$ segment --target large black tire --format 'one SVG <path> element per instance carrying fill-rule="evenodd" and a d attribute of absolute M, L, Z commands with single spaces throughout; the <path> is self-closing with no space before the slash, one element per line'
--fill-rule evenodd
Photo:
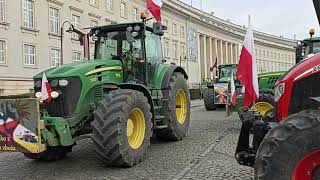
<path fill-rule="evenodd" d="M 42 161 L 54 161 L 64 159 L 62 158 L 66 157 L 67 153 L 71 152 L 73 146 L 69 146 L 63 147 L 64 146 L 59 146 L 57 147 L 48 147 L 46 151 L 36 154 L 28 153 L 24 153 L 24 156 L 30 159 Z"/>
<path fill-rule="evenodd" d="M 204 99 L 204 103 L 206 110 L 210 111 L 215 110 L 216 110 L 217 107 L 215 103 L 214 102 L 215 95 L 214 94 L 214 89 L 212 88 L 208 88 L 204 90 L 203 99 Z"/>
<path fill-rule="evenodd" d="M 272 179 L 291 180 L 293 173 L 295 168 L 300 159 L 305 155 L 320 149 L 320 112 L 313 110 L 307 110 L 291 116 L 289 118 L 279 125 L 271 130 L 265 137 L 260 146 L 257 152 L 256 159 L 254 167 L 255 175 L 255 179 L 260 180 L 274 180 Z"/>
<path fill-rule="evenodd" d="M 113 91 L 106 95 L 104 97 L 98 104 L 96 111 L 94 112 L 93 131 L 92 138 L 95 145 L 95 150 L 97 153 L 107 165 L 129 167 L 133 166 L 141 162 L 150 144 L 150 139 L 152 135 L 152 117 L 151 108 L 146 97 L 141 92 L 133 90 L 118 89 Z M 134 149 L 130 146 L 127 134 L 127 125 L 130 113 L 136 108 L 140 109 L 144 116 L 145 126 L 144 138 L 142 143 L 139 147 Z"/>
<path fill-rule="evenodd" d="M 168 141 L 177 141 L 181 140 L 186 137 L 186 136 L 188 132 L 190 121 L 190 95 L 186 79 L 182 73 L 173 73 L 172 77 L 170 78 L 169 85 L 169 90 L 164 90 L 163 93 L 164 98 L 170 100 L 166 103 L 164 103 L 163 107 L 165 114 L 166 118 L 168 121 L 168 127 L 164 129 L 157 130 L 156 133 L 158 139 Z M 182 89 L 185 94 L 186 100 L 186 115 L 183 124 L 179 123 L 176 113 L 177 108 L 176 101 L 177 96 L 176 98 L 177 92 Z"/>

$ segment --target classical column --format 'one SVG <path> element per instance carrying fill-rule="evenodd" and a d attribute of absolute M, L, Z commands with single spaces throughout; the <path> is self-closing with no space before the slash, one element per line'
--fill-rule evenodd
<path fill-rule="evenodd" d="M 203 35 L 203 55 L 204 59 L 203 57 L 204 67 L 204 78 L 207 78 L 207 70 L 208 72 L 207 67 L 207 45 L 206 38 L 207 40 L 206 35 Z"/>
<path fill-rule="evenodd" d="M 224 55 L 223 51 L 224 53 L 223 48 L 223 42 L 224 41 L 220 40 L 220 52 L 221 58 L 220 56 L 221 60 L 221 64 L 225 64 L 224 59 Z"/>
<path fill-rule="evenodd" d="M 209 51 L 209 59 L 208 59 L 206 64 L 208 64 L 207 70 L 208 72 L 207 74 L 208 78 L 212 78 L 211 77 L 210 67 L 212 66 L 213 52 L 212 48 L 213 50 L 212 46 L 212 37 L 209 37 L 209 49 L 208 47 Z"/>
<path fill-rule="evenodd" d="M 226 64 L 230 64 L 230 60 L 228 46 L 229 42 L 225 42 L 225 47 L 226 53 L 225 51 L 226 60 Z"/>
<path fill-rule="evenodd" d="M 232 42 L 230 45 L 231 52 L 230 50 L 230 57 L 231 55 L 230 60 L 231 58 L 231 64 L 235 64 L 234 55 L 234 45 Z"/>
<path fill-rule="evenodd" d="M 199 33 L 197 34 L 198 42 L 197 46 L 198 50 L 197 54 L 198 66 L 198 71 L 199 79 L 198 79 L 200 83 L 202 81 L 201 76 L 201 41 L 200 37 L 201 38 Z"/>

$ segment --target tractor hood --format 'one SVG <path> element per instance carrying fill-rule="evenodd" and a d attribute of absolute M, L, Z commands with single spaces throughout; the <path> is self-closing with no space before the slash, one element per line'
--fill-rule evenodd
<path fill-rule="evenodd" d="M 219 79 L 219 83 L 227 83 L 232 79 L 229 77 L 223 77 Z"/>
<path fill-rule="evenodd" d="M 47 77 L 48 78 L 53 78 L 68 77 L 83 76 L 93 74 L 95 74 L 97 69 L 100 68 L 105 68 L 112 67 L 119 68 L 121 71 L 122 64 L 120 61 L 116 60 L 87 60 L 89 61 L 85 61 L 68 64 L 58 67 L 49 69 L 44 71 L 37 74 L 32 78 L 37 79 L 41 79 L 44 72 Z"/>
<path fill-rule="evenodd" d="M 289 81 L 293 82 L 298 81 L 305 78 L 313 75 L 314 74 L 319 73 L 320 69 L 320 53 L 317 54 L 309 58 L 305 59 L 296 65 L 292 68 L 283 76 L 281 80 L 277 82 L 277 85 L 282 82 Z"/>

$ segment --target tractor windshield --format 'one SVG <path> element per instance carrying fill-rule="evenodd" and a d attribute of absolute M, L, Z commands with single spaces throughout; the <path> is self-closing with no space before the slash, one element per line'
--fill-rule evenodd
<path fill-rule="evenodd" d="M 312 42 L 312 48 L 309 47 L 311 46 L 307 46 L 305 51 L 306 53 L 304 54 L 304 58 L 307 58 L 309 54 L 315 54 L 320 52 L 320 42 Z"/>
<path fill-rule="evenodd" d="M 230 78 L 231 76 L 231 74 L 236 75 L 237 66 L 234 66 L 230 67 L 221 67 L 220 70 L 220 78 L 219 76 L 220 80 L 222 78 Z"/>
<path fill-rule="evenodd" d="M 119 59 L 129 57 L 136 57 L 134 58 L 142 57 L 141 40 L 141 34 L 137 32 L 133 36 L 130 32 L 126 31 L 115 31 L 113 32 L 108 32 L 103 34 L 103 36 L 100 36 L 97 42 L 96 41 L 96 46 L 95 59 Z"/>

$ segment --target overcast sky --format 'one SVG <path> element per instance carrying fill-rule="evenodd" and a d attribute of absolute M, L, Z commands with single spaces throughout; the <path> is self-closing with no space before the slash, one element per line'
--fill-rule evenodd
<path fill-rule="evenodd" d="M 249 13 L 252 18 L 252 23 L 255 30 L 273 34 L 278 36 L 282 35 L 288 38 L 294 38 L 294 34 L 299 40 L 308 36 L 308 30 L 312 27 L 316 28 L 316 35 L 320 36 L 319 24 L 318 23 L 312 0 L 202 0 L 202 4 L 203 10 L 209 13 L 214 12 L 217 17 L 224 19 L 229 19 L 233 22 L 240 25 L 247 25 L 247 18 Z M 200 0 L 193 0 L 193 6 L 200 8 Z M 191 0 L 180 0 L 186 3 L 190 4 Z"/>

